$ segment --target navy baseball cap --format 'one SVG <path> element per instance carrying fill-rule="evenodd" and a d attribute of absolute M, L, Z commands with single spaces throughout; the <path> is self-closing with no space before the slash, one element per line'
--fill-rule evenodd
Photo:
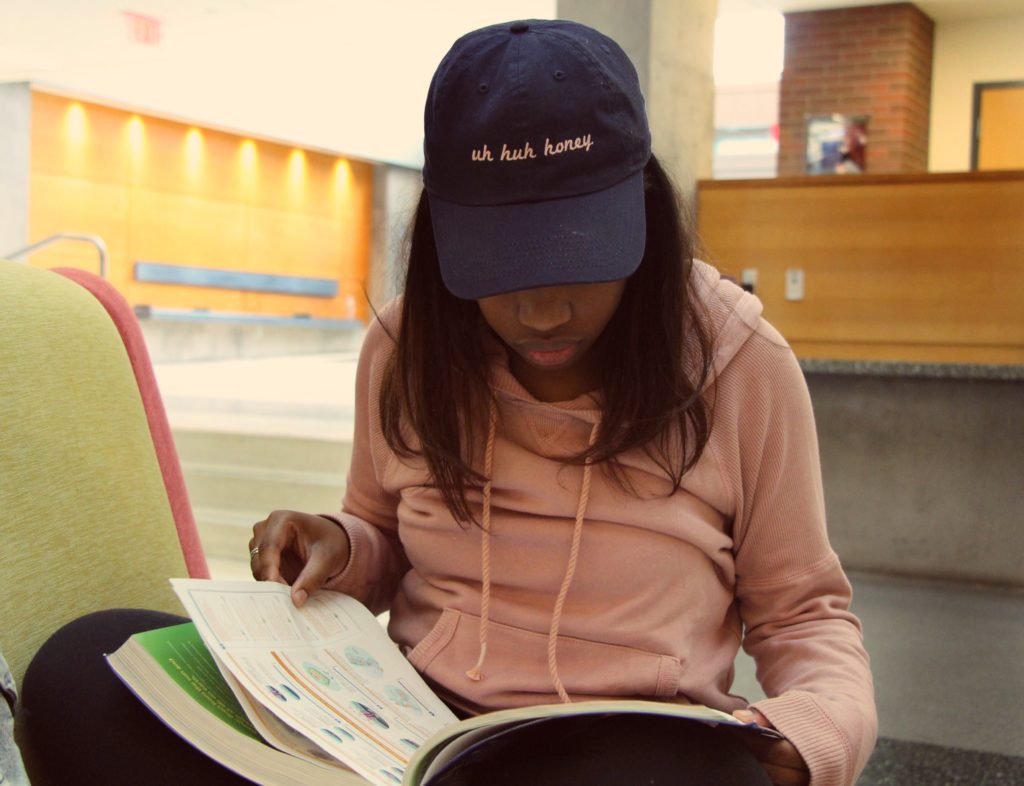
<path fill-rule="evenodd" d="M 646 241 L 643 170 L 650 157 L 650 133 L 637 74 L 626 54 L 612 39 L 587 26 L 565 20 L 524 20 L 481 28 L 458 39 L 441 62 L 431 81 L 425 109 L 424 178 L 443 281 L 458 298 L 476 299 L 511 291 L 552 285 L 607 282 L 629 277 L 641 263 Z"/>

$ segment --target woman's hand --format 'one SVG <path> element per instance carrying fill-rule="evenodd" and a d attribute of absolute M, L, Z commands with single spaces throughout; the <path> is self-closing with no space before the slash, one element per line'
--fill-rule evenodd
<path fill-rule="evenodd" d="M 321 516 L 286 510 L 279 510 L 271 513 L 266 519 L 255 524 L 249 544 L 251 556 L 251 569 L 255 579 L 275 581 L 292 586 L 291 597 L 296 608 L 302 606 L 310 594 L 321 587 L 328 579 L 342 572 L 347 565 L 350 554 L 350 544 L 346 532 L 334 522 Z"/>
<path fill-rule="evenodd" d="M 767 737 L 748 733 L 741 736 L 742 740 L 757 758 L 775 786 L 806 786 L 809 782 L 809 772 L 803 759 L 792 743 L 784 739 L 775 740 Z M 734 717 L 746 723 L 755 722 L 764 728 L 775 728 L 764 715 L 755 709 L 741 709 L 733 712 Z"/>

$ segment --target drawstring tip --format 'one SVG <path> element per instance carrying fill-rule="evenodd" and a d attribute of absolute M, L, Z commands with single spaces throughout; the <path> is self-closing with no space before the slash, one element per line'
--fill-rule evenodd
<path fill-rule="evenodd" d="M 487 651 L 487 647 L 486 643 L 482 643 L 478 659 L 475 665 L 464 673 L 471 681 L 478 682 L 483 679 L 482 667 L 486 657 Z"/>

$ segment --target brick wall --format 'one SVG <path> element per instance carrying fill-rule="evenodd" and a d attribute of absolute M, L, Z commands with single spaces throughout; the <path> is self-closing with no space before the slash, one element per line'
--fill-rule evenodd
<path fill-rule="evenodd" d="M 780 92 L 780 133 L 779 176 L 805 174 L 806 138 L 806 115 L 836 114 L 869 115 L 866 171 L 873 174 L 919 172 L 927 171 L 929 118 L 934 22 L 910 2 L 786 14 L 785 57 Z"/>

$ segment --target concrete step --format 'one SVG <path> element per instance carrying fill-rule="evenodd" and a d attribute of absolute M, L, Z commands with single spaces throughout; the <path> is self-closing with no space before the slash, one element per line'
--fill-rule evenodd
<path fill-rule="evenodd" d="M 154 368 L 172 429 L 300 436 L 324 439 L 351 440 L 354 417 L 354 391 L 357 361 L 355 353 L 204 362 L 157 363 Z"/>
<path fill-rule="evenodd" d="M 222 432 L 205 429 L 177 429 L 173 433 L 201 541 L 208 560 L 238 560 L 246 557 L 252 525 L 276 509 L 292 509 L 318 513 L 339 510 L 352 450 L 351 442 L 303 437 Z"/>
<path fill-rule="evenodd" d="M 204 552 L 209 562 L 245 562 L 248 557 L 248 543 L 251 536 L 253 525 L 264 518 L 270 511 L 259 511 L 249 512 L 203 507 L 194 507 L 193 511 Z"/>
<path fill-rule="evenodd" d="M 182 468 L 190 499 L 194 508 L 209 508 L 238 511 L 270 511 L 277 508 L 288 508 L 316 512 L 337 510 L 344 491 L 345 475 L 336 473 L 238 466 L 190 461 L 182 461 Z"/>
<path fill-rule="evenodd" d="M 240 558 L 230 558 L 212 557 L 207 553 L 206 557 L 212 580 L 226 581 L 253 580 L 248 560 L 246 555 Z"/>
<path fill-rule="evenodd" d="M 201 362 L 227 364 L 258 363 L 296 356 L 333 354 L 345 356 L 357 353 L 365 336 L 365 327 L 348 324 L 328 325 L 321 323 L 308 323 L 298 319 L 285 321 L 258 321 L 238 315 L 171 312 L 165 310 L 144 313 L 139 320 L 153 362 L 157 364 L 176 364 Z"/>
<path fill-rule="evenodd" d="M 343 353 L 239 359 L 214 362 L 155 363 L 154 369 L 173 431 L 289 436 L 332 441 L 351 441 L 354 418 L 354 390 L 357 365 L 357 353 Z"/>
<path fill-rule="evenodd" d="M 203 465 L 222 465 L 236 467 L 278 469 L 299 472 L 346 474 L 352 451 L 351 440 L 325 439 L 267 434 L 222 432 L 210 429 L 173 428 L 173 435 L 181 461 Z"/>

